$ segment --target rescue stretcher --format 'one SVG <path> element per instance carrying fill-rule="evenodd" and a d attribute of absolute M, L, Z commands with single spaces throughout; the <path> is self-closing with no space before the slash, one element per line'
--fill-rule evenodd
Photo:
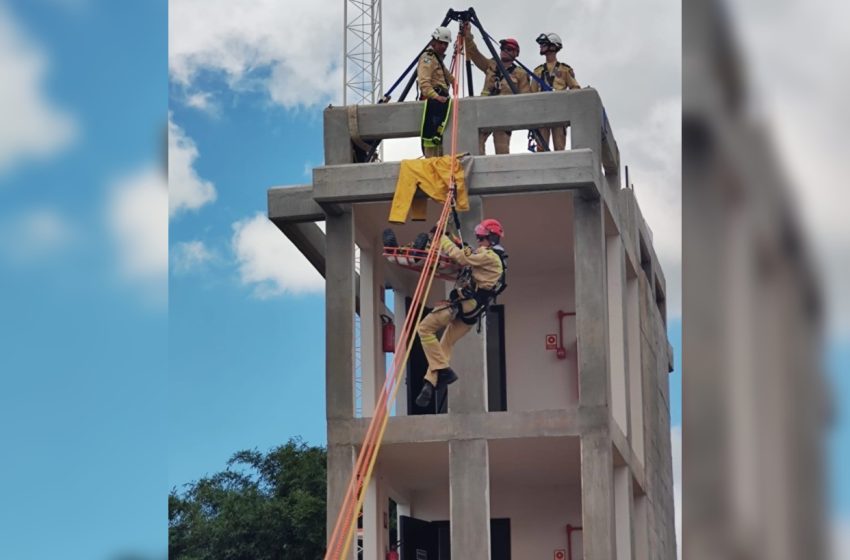
<path fill-rule="evenodd" d="M 384 247 L 383 254 L 387 259 L 391 263 L 416 272 L 421 272 L 428 253 L 427 249 L 418 249 L 411 247 Z M 462 269 L 460 265 L 445 255 L 440 254 L 438 258 L 438 266 L 435 276 L 443 280 L 454 281 Z"/>

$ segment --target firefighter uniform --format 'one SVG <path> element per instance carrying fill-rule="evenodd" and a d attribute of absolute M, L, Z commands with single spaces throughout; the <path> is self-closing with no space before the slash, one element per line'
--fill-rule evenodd
<path fill-rule="evenodd" d="M 424 378 L 436 386 L 438 381 L 437 370 L 449 367 L 453 346 L 474 326 L 464 322 L 458 315 L 454 306 L 444 306 L 428 314 L 421 322 L 418 331 L 423 350 L 428 360 L 429 368 Z M 502 260 L 494 250 L 488 247 L 483 247 L 474 251 L 468 247 L 460 249 L 447 236 L 443 236 L 440 245 L 443 252 L 460 265 L 470 267 L 475 289 L 491 290 L 501 279 L 503 271 Z M 477 307 L 476 299 L 468 298 L 460 301 L 464 313 L 470 313 Z M 445 327 L 442 339 L 438 340 L 436 334 Z"/>
<path fill-rule="evenodd" d="M 545 81 L 551 87 L 553 91 L 558 91 L 568 89 L 580 89 L 581 87 L 576 80 L 574 71 L 570 66 L 561 62 L 557 61 L 552 65 L 545 63 L 538 66 L 534 69 L 534 74 L 539 78 Z M 548 145 L 550 136 L 552 137 L 554 150 L 561 151 L 565 150 L 566 140 L 566 128 L 562 126 L 549 128 L 542 127 L 538 129 L 541 134 L 546 145 Z M 537 92 L 541 91 L 539 83 L 532 79 L 531 88 L 532 92 Z M 538 146 L 538 151 L 543 151 L 543 146 Z"/>
<path fill-rule="evenodd" d="M 513 93 L 507 83 L 501 75 L 495 60 L 484 56 L 477 48 L 472 33 L 468 31 L 464 37 L 466 52 L 469 58 L 485 75 L 484 85 L 481 96 L 502 95 L 509 95 Z M 516 84 L 518 93 L 531 93 L 530 79 L 526 71 L 512 62 L 510 65 L 505 65 L 505 69 L 512 80 Z M 496 154 L 508 154 L 511 131 L 493 131 L 493 135 Z M 485 152 L 485 140 L 490 136 L 491 132 L 479 132 L 479 152 L 482 156 Z"/>
<path fill-rule="evenodd" d="M 439 55 L 428 47 L 420 56 L 417 67 L 417 82 L 420 93 L 420 100 L 434 99 L 440 95 L 445 97 L 449 97 L 449 86 L 454 83 L 454 78 L 445 67 L 443 61 L 444 57 Z M 435 144 L 423 138 L 423 152 L 426 157 L 437 157 L 443 155 L 442 144 Z"/>

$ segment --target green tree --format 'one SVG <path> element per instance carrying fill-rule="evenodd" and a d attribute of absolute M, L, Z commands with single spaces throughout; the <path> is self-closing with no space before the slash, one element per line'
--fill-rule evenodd
<path fill-rule="evenodd" d="M 263 454 L 256 450 L 238 452 L 228 461 L 226 470 L 185 485 L 182 493 L 173 488 L 169 495 L 169 559 L 180 560 L 314 560 L 323 558 L 326 536 L 325 523 L 326 501 L 326 449 L 306 445 L 299 439 L 292 439 L 288 443 Z"/>

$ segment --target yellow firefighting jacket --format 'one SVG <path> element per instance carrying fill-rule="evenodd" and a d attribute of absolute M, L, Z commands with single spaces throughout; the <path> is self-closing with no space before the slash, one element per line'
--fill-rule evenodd
<path fill-rule="evenodd" d="M 574 70 L 568 65 L 557 60 L 552 68 L 546 63 L 537 66 L 533 71 L 536 76 L 546 81 L 554 91 L 568 89 L 580 89 L 581 87 L 575 78 Z M 541 87 L 536 80 L 532 80 L 531 87 L 532 92 L 537 92 L 541 91 Z"/>
<path fill-rule="evenodd" d="M 447 96 L 449 89 L 449 85 L 453 83 L 454 79 L 446 70 L 443 63 L 443 57 L 438 56 L 431 48 L 427 48 L 422 54 L 419 59 L 417 67 L 417 81 L 420 92 L 421 99 L 437 97 L 438 94 L 435 88 L 443 90 L 441 95 Z"/>
<path fill-rule="evenodd" d="M 500 74 L 495 60 L 486 57 L 478 50 L 471 33 L 467 33 L 464 40 L 467 54 L 469 58 L 481 71 L 485 72 L 485 80 L 481 95 L 503 95 L 512 94 L 511 89 Z M 526 71 L 514 63 L 505 67 L 517 87 L 518 93 L 527 93 L 531 91 L 529 83 L 530 79 Z"/>
<path fill-rule="evenodd" d="M 473 250 L 468 247 L 461 249 L 445 235 L 441 239 L 440 249 L 461 266 L 469 266 L 477 288 L 487 290 L 491 289 L 500 281 L 503 271 L 502 259 L 490 247 Z"/>

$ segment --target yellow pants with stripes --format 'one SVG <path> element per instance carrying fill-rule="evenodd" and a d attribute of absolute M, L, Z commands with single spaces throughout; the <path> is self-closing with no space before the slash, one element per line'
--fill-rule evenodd
<path fill-rule="evenodd" d="M 459 340 L 471 330 L 472 326 L 465 323 L 459 318 L 455 316 L 455 311 L 453 307 L 442 305 L 427 315 L 421 322 L 418 329 L 420 340 L 430 367 L 424 378 L 436 386 L 438 378 L 436 371 L 448 367 L 454 345 Z M 469 299 L 462 302 L 464 312 L 471 312 L 476 306 L 475 300 Z M 442 339 L 438 340 L 436 333 L 445 328 Z"/>

